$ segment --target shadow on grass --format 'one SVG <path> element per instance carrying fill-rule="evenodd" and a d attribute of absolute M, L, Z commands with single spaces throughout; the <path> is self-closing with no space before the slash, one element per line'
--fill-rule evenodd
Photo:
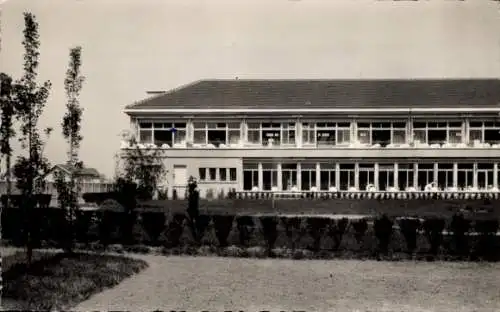
<path fill-rule="evenodd" d="M 62 309 L 70 308 L 87 299 L 92 295 L 119 284 L 122 280 L 144 269 L 148 266 L 145 261 L 117 256 L 79 253 L 69 255 L 61 253 L 35 252 L 34 261 L 30 269 L 25 268 L 25 252 L 20 252 L 4 259 L 8 264 L 8 268 L 3 274 L 4 285 L 3 292 L 3 298 L 16 303 L 15 309 L 41 310 Z M 13 263 L 17 260 L 22 262 Z"/>

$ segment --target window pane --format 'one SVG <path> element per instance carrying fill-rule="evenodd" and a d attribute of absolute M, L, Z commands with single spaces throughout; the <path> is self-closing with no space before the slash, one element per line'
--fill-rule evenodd
<path fill-rule="evenodd" d="M 227 180 L 226 169 L 227 168 L 219 168 L 219 176 L 221 181 L 225 181 Z"/>
<path fill-rule="evenodd" d="M 336 134 L 335 130 L 317 130 L 317 141 L 318 145 L 335 145 L 336 143 Z"/>
<path fill-rule="evenodd" d="M 240 130 L 230 130 L 228 131 L 229 137 L 229 144 L 235 144 L 239 143 L 240 139 L 241 139 L 240 134 Z"/>
<path fill-rule="evenodd" d="M 314 130 L 310 129 L 303 129 L 303 144 L 313 144 L 315 143 Z"/>
<path fill-rule="evenodd" d="M 150 122 L 140 122 L 139 125 L 140 128 L 145 129 L 151 129 L 152 127 L 152 123 Z"/>
<path fill-rule="evenodd" d="M 404 130 L 393 130 L 393 134 L 392 143 L 395 144 L 402 144 L 406 143 L 406 131 Z"/>
<path fill-rule="evenodd" d="M 199 179 L 202 181 L 206 180 L 206 168 L 199 168 Z"/>
<path fill-rule="evenodd" d="M 139 133 L 139 141 L 142 143 L 152 143 L 152 131 L 150 130 L 140 130 Z"/>
<path fill-rule="evenodd" d="M 161 146 L 163 144 L 167 144 L 171 145 L 172 143 L 172 132 L 169 130 L 154 130 L 154 141 L 155 145 Z"/>
<path fill-rule="evenodd" d="M 206 131 L 204 130 L 194 130 L 193 139 L 194 143 L 197 144 L 206 144 Z"/>
<path fill-rule="evenodd" d="M 179 130 L 179 129 L 174 133 L 174 137 L 175 143 L 181 143 L 185 141 L 186 139 L 186 130 Z"/>
<path fill-rule="evenodd" d="M 338 144 L 345 144 L 350 143 L 350 130 L 348 129 L 340 129 L 342 130 L 338 130 Z"/>
<path fill-rule="evenodd" d="M 253 143 L 259 144 L 261 142 L 260 139 L 260 131 L 258 130 L 248 130 L 247 137 L 248 142 Z"/>
<path fill-rule="evenodd" d="M 252 171 L 244 170 L 243 173 L 244 173 L 243 180 L 243 189 L 246 190 L 251 190 L 253 186 L 252 183 Z"/>
<path fill-rule="evenodd" d="M 426 134 L 426 130 L 414 130 L 414 138 L 413 138 L 415 142 L 417 141 L 421 143 L 427 143 Z"/>
<path fill-rule="evenodd" d="M 216 168 L 209 168 L 209 179 L 212 181 L 216 180 Z"/>
<path fill-rule="evenodd" d="M 462 141 L 462 131 L 460 130 L 449 130 L 449 143 L 456 144 L 461 143 Z"/>
<path fill-rule="evenodd" d="M 216 146 L 217 147 L 221 144 L 226 144 L 226 130 L 208 130 L 207 139 L 209 144 L 212 144 Z"/>
<path fill-rule="evenodd" d="M 230 168 L 230 181 L 236 181 L 237 179 L 236 168 Z"/>
<path fill-rule="evenodd" d="M 470 130 L 469 135 L 469 141 L 472 143 L 477 140 L 477 141 L 482 142 L 483 142 L 482 135 L 482 130 Z"/>
<path fill-rule="evenodd" d="M 358 141 L 363 144 L 370 144 L 370 132 L 371 131 L 367 130 L 358 129 Z"/>

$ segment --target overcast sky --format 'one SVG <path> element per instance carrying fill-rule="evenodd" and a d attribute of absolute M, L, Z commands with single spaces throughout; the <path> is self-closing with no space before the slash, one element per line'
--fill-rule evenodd
<path fill-rule="evenodd" d="M 0 70 L 19 78 L 22 68 L 22 50 L 23 11 L 32 11 L 39 21 L 41 38 L 40 81 L 48 79 L 54 84 L 40 125 L 56 128 L 45 151 L 53 164 L 65 161 L 67 148 L 61 134 L 60 121 L 65 111 L 64 79 L 70 47 L 80 45 L 83 49 L 83 72 L 86 78 L 81 97 L 81 104 L 85 109 L 83 117 L 83 142 L 80 156 L 85 163 L 111 177 L 114 171 L 114 156 L 120 145 L 119 131 L 129 128 L 128 118 L 122 111 L 124 106 L 145 97 L 145 90 L 165 90 L 203 78 L 335 78 L 500 77 L 500 5 L 488 0 L 448 1 L 444 0 L 414 1 L 326 0 L 177 0 L 9 0 L 2 4 Z"/>

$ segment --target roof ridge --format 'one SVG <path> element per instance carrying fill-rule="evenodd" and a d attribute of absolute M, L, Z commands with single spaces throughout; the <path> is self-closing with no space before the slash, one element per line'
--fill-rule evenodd
<path fill-rule="evenodd" d="M 480 78 L 462 77 L 456 77 L 452 78 L 448 77 L 423 77 L 401 78 L 386 78 L 374 77 L 372 78 L 314 78 L 310 79 L 306 78 L 240 78 L 236 79 L 232 78 L 219 78 L 203 79 L 196 81 L 196 83 L 209 81 L 231 81 L 235 82 L 239 81 L 246 82 L 261 82 L 270 81 L 275 82 L 279 81 L 290 82 L 318 82 L 322 81 L 326 82 L 345 81 L 414 81 L 500 81 L 500 77 L 484 77 Z M 188 87 L 189 83 L 185 86 Z"/>

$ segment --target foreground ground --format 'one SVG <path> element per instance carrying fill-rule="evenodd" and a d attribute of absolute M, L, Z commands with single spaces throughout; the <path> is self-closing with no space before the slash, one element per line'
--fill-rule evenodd
<path fill-rule="evenodd" d="M 124 281 L 114 288 L 97 294 L 75 308 L 80 311 L 99 310 L 207 310 L 216 311 L 241 309 L 248 311 L 268 310 L 353 311 L 441 311 L 478 311 L 487 312 L 500 311 L 500 264 L 468 263 L 434 263 L 351 261 L 307 261 L 216 258 L 147 256 L 135 256 L 145 260 L 150 264 L 148 269 Z"/>

